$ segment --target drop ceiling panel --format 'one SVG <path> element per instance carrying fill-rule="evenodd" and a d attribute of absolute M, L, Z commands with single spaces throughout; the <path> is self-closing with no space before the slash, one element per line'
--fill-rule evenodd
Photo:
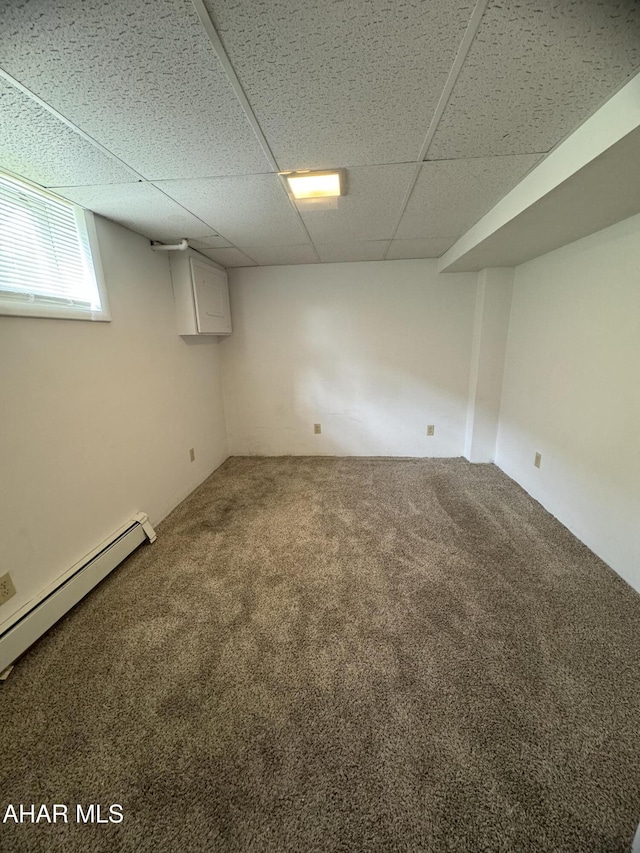
<path fill-rule="evenodd" d="M 157 182 L 158 186 L 237 246 L 296 245 L 308 242 L 308 238 L 291 204 L 278 176 L 274 174 L 265 174 L 237 177 L 215 178 L 198 180 Z"/>
<path fill-rule="evenodd" d="M 430 159 L 548 151 L 590 114 L 640 66 L 640 6 L 636 0 L 493 0 L 488 6 L 428 153 Z"/>
<path fill-rule="evenodd" d="M 206 249 L 200 250 L 202 254 L 217 262 L 225 267 L 237 267 L 256 266 L 255 261 L 244 254 L 236 248 L 226 248 Z"/>
<path fill-rule="evenodd" d="M 515 266 L 640 213 L 640 181 L 629 178 L 637 174 L 637 165 L 640 161 L 640 128 L 636 128 L 544 195 L 518 211 L 513 217 L 453 259 L 440 261 L 446 272 L 476 270 L 489 266 Z M 628 227 L 637 229 L 637 223 L 630 219 Z"/>
<path fill-rule="evenodd" d="M 0 6 L 0 31 L 2 35 L 2 67 L 11 75 L 149 179 L 264 171 L 269 166 L 189 0 L 108 0 L 67 0 L 57 4 L 25 0 Z"/>
<path fill-rule="evenodd" d="M 1 167 L 44 186 L 84 184 L 91 182 L 113 183 L 131 181 L 136 175 L 99 151 L 17 88 L 0 79 L 0 150 L 2 157 Z"/>
<path fill-rule="evenodd" d="M 219 234 L 212 234 L 204 237 L 190 240 L 190 246 L 197 250 L 211 249 L 215 248 L 230 247 L 232 244 Z"/>
<path fill-rule="evenodd" d="M 338 262 L 367 261 L 378 260 L 382 260 L 389 243 L 388 239 L 380 241 L 368 241 L 349 243 L 336 243 L 328 245 L 316 245 L 321 261 L 329 263 Z"/>
<path fill-rule="evenodd" d="M 473 0 L 429 0 L 354 0 L 328 3 L 324 0 L 206 0 L 211 17 L 281 169 L 289 169 L 405 162 L 416 158 L 473 10 Z"/>
<path fill-rule="evenodd" d="M 314 243 L 343 243 L 347 241 L 387 240 L 391 238 L 405 196 L 416 169 L 415 164 L 399 164 L 394 165 L 348 169 L 347 175 L 347 194 L 338 199 L 338 206 L 336 210 L 309 209 L 301 211 L 301 215 Z"/>
<path fill-rule="evenodd" d="M 387 260 L 406 259 L 433 258 L 439 257 L 455 242 L 455 238 L 446 238 L 419 239 L 399 239 L 393 240 L 387 253 Z"/>
<path fill-rule="evenodd" d="M 284 265 L 317 263 L 317 258 L 315 253 L 311 244 L 306 244 L 297 246 L 272 246 L 242 247 L 243 251 L 254 259 L 258 265 Z"/>
<path fill-rule="evenodd" d="M 422 165 L 419 177 L 396 234 L 397 239 L 433 238 L 438 237 L 456 238 L 472 225 L 520 180 L 539 158 L 537 155 L 516 155 L 509 157 L 483 158 L 464 160 L 427 162 Z"/>
<path fill-rule="evenodd" d="M 151 239 L 169 242 L 186 237 L 197 237 L 210 234 L 213 229 L 182 208 L 150 184 L 139 182 L 131 184 L 53 188 L 55 192 L 86 208 L 115 221 Z"/>

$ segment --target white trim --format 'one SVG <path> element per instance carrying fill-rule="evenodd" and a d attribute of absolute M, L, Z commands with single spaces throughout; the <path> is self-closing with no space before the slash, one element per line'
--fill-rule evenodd
<path fill-rule="evenodd" d="M 93 212 L 76 206 L 76 212 L 81 215 L 88 239 L 93 264 L 93 268 L 101 305 L 101 310 L 100 314 L 91 317 L 92 320 L 105 321 L 111 321 L 111 316 L 105 281 L 104 269 L 102 263 L 98 237 L 95 222 L 95 217 Z"/>

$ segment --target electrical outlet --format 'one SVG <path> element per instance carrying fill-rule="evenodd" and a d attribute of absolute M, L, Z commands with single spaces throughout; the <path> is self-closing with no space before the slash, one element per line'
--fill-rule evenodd
<path fill-rule="evenodd" d="M 434 436 L 435 430 L 435 426 L 433 425 L 428 425 L 427 428 L 427 436 Z"/>
<path fill-rule="evenodd" d="M 534 466 L 538 468 L 542 467 L 541 466 L 541 453 L 537 452 L 535 453 L 534 462 Z"/>
<path fill-rule="evenodd" d="M 314 426 L 314 434 L 321 434 L 321 424 L 319 423 L 315 423 Z"/>
<path fill-rule="evenodd" d="M 16 591 L 9 572 L 0 577 L 0 605 L 3 604 L 15 595 Z"/>
<path fill-rule="evenodd" d="M 192 447 L 189 451 L 189 453 L 190 461 L 193 462 L 195 461 L 195 449 L 193 448 Z"/>

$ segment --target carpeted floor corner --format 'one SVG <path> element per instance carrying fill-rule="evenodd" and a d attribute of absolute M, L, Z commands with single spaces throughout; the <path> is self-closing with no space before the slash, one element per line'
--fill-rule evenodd
<path fill-rule="evenodd" d="M 461 459 L 231 458 L 159 526 L 157 543 L 142 547 L 24 657 L 0 691 L 0 805 L 43 803 L 78 804 L 122 804 L 124 822 L 104 825 L 0 823 L 1 851 L 220 851 L 224 853 L 449 853 L 627 853 L 640 814 L 640 597 L 495 466 L 470 464 Z"/>

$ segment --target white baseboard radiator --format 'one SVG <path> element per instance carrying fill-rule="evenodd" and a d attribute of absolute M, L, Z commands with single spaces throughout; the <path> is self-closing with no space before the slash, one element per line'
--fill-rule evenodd
<path fill-rule="evenodd" d="M 4 673 L 22 654 L 141 544 L 146 540 L 153 542 L 157 538 L 146 514 L 139 513 L 60 577 L 54 584 L 12 616 L 5 625 L 0 625 L 0 674 Z"/>

